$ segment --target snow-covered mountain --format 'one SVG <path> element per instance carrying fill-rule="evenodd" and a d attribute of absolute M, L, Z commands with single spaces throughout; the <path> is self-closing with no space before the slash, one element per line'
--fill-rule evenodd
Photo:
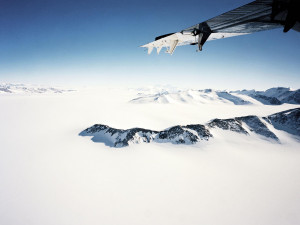
<path fill-rule="evenodd" d="M 0 84 L 0 94 L 34 94 L 53 93 L 61 93 L 73 91 L 74 90 L 67 90 L 50 87 L 46 87 L 30 85 L 20 84 Z"/>
<path fill-rule="evenodd" d="M 277 130 L 282 130 L 294 135 L 300 136 L 300 109 L 298 108 L 296 109 L 284 111 L 280 113 L 273 114 L 267 117 L 266 120 L 274 126 L 274 128 L 279 129 Z"/>
<path fill-rule="evenodd" d="M 167 91 L 159 92 L 155 94 L 147 94 L 139 93 L 139 97 L 135 98 L 130 101 L 132 103 L 192 103 L 211 104 L 209 103 L 218 104 L 231 104 L 240 105 L 251 104 L 253 103 L 235 94 L 230 93 L 225 91 L 216 91 L 211 89 L 199 90 L 195 90 L 189 89 L 191 90 L 180 90 L 171 92 Z"/>
<path fill-rule="evenodd" d="M 112 128 L 106 125 L 96 124 L 80 133 L 81 136 L 93 136 L 92 140 L 95 142 L 102 142 L 109 146 L 114 147 L 124 147 L 135 143 L 135 144 L 144 142 L 148 143 L 153 141 L 161 143 L 164 142 L 168 142 L 176 144 L 192 144 L 201 140 L 208 140 L 212 136 L 209 131 L 204 125 L 199 125 L 175 126 L 162 131 L 157 131 L 149 130 L 141 128 L 134 128 L 125 130 Z"/>
<path fill-rule="evenodd" d="M 168 128 L 162 131 L 156 131 L 147 129 L 139 128 L 125 129 L 127 130 L 112 128 L 106 125 L 96 124 L 80 133 L 81 136 L 93 136 L 92 140 L 95 142 L 100 142 L 112 147 L 124 147 L 131 144 L 155 142 L 160 143 L 165 143 L 167 142 L 175 144 L 193 144 L 203 140 L 208 141 L 209 139 L 214 137 L 214 130 L 219 129 L 225 130 L 245 135 L 253 136 L 253 134 L 261 138 L 277 142 L 281 142 L 273 130 L 282 130 L 293 135 L 300 136 L 300 108 L 296 108 L 271 115 L 267 117 L 249 116 L 230 118 L 232 119 L 215 119 L 204 125 L 197 124 L 182 126 L 179 125 Z"/>
<path fill-rule="evenodd" d="M 246 90 L 238 91 L 221 91 L 209 89 L 199 90 L 195 90 L 191 89 L 187 90 L 180 90 L 172 89 L 171 91 L 167 89 L 163 89 L 160 91 L 154 89 L 151 91 L 147 88 L 144 93 L 142 88 L 139 90 L 138 97 L 131 100 L 130 103 L 165 103 L 163 104 L 172 103 L 188 103 L 211 104 L 226 104 L 243 105 L 254 104 L 275 105 L 279 105 L 284 103 L 295 104 L 300 104 L 300 89 L 294 91 L 289 88 L 277 87 L 279 88 L 272 88 L 265 91 Z"/>
<path fill-rule="evenodd" d="M 279 87 L 275 88 L 271 88 L 265 91 L 246 90 L 238 91 L 234 91 L 230 93 L 236 93 L 249 96 L 254 99 L 255 99 L 264 104 L 269 105 L 279 105 L 284 103 L 295 104 L 300 104 L 300 89 L 294 91 L 289 88 L 282 87 Z"/>

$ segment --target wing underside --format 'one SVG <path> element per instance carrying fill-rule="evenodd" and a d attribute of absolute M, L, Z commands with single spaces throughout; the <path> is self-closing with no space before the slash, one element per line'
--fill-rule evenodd
<path fill-rule="evenodd" d="M 167 49 L 166 52 L 167 53 L 173 54 L 177 46 L 189 45 L 193 45 L 197 44 L 199 36 L 188 33 L 183 33 L 179 32 L 168 36 L 152 42 L 142 46 L 140 47 L 144 47 L 148 49 L 148 54 L 152 54 L 151 53 L 155 47 L 156 49 L 158 54 L 160 53 L 161 49 L 165 47 Z M 220 39 L 247 34 L 248 33 L 213 33 L 208 37 L 207 41 Z"/>

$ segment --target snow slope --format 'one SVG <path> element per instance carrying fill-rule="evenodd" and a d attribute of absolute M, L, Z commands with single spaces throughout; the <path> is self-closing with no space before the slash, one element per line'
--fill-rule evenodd
<path fill-rule="evenodd" d="M 61 225 L 72 224 L 141 225 L 168 225 L 199 224 L 212 225 L 257 224 L 266 225 L 299 224 L 300 194 L 300 159 L 299 142 L 281 130 L 269 128 L 280 139 L 281 144 L 271 142 L 241 134 L 238 139 L 236 132 L 220 129 L 212 129 L 213 139 L 207 142 L 200 142 L 196 145 L 176 145 L 169 143 L 157 143 L 134 145 L 120 149 L 111 148 L 103 144 L 95 144 L 87 138 L 77 136 L 82 130 L 98 122 L 122 129 L 141 126 L 153 130 L 160 130 L 180 124 L 204 123 L 215 118 L 223 119 L 251 115 L 262 117 L 286 110 L 299 107 L 299 105 L 284 104 L 276 106 L 266 105 L 245 105 L 223 104 L 208 105 L 180 104 L 128 104 L 128 100 L 133 98 L 136 94 L 125 90 L 103 88 L 98 90 L 85 90 L 57 95 L 0 95 L 0 181 L 0 224 Z"/>

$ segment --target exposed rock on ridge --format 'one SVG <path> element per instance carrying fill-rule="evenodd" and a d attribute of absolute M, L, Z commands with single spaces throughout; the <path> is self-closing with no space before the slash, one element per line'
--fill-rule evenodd
<path fill-rule="evenodd" d="M 260 137 L 278 142 L 281 140 L 267 127 L 272 126 L 278 130 L 282 130 L 291 134 L 300 136 L 300 108 L 297 108 L 278 113 L 262 118 L 255 116 L 238 117 L 229 119 L 215 119 L 204 125 L 198 124 L 182 126 L 177 125 L 161 131 L 156 131 L 142 128 L 122 129 L 118 129 L 112 128 L 106 125 L 96 124 L 80 133 L 79 136 L 92 136 L 92 140 L 95 142 L 101 142 L 112 147 L 124 147 L 131 144 L 155 142 L 160 143 L 187 144 L 193 144 L 202 141 L 207 141 L 214 136 L 211 131 L 218 129 L 226 130 L 245 135 L 250 135 L 255 134 Z"/>

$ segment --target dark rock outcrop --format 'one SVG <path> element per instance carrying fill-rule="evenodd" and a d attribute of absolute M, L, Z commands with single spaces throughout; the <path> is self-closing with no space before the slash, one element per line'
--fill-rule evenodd
<path fill-rule="evenodd" d="M 118 129 L 112 128 L 106 125 L 96 124 L 89 128 L 88 128 L 80 133 L 81 136 L 95 136 L 91 139 L 96 142 L 102 142 L 109 146 L 114 147 L 124 147 L 129 145 L 129 143 L 139 143 L 144 142 L 148 143 L 152 141 L 158 132 L 141 128 L 135 128 L 123 130 L 124 129 Z"/>
<path fill-rule="evenodd" d="M 251 97 L 266 105 L 280 105 L 282 104 L 281 101 L 280 101 L 275 97 L 270 97 L 259 94 L 253 94 L 249 96 Z"/>
<path fill-rule="evenodd" d="M 240 117 L 236 119 L 243 121 L 246 125 L 247 125 L 250 130 L 250 131 L 265 137 L 273 139 L 277 141 L 279 140 L 277 136 L 271 131 L 269 129 L 264 122 L 260 120 L 257 116 L 248 116 L 244 117 Z"/>
<path fill-rule="evenodd" d="M 293 109 L 277 113 L 271 115 L 265 118 L 264 119 L 274 126 L 275 129 L 282 130 L 294 135 L 300 136 L 300 108 L 295 108 L 297 109 Z"/>
<path fill-rule="evenodd" d="M 208 123 L 208 126 L 211 128 L 220 128 L 220 129 L 233 131 L 239 133 L 248 134 L 248 133 L 242 126 L 242 124 L 240 120 L 234 119 L 215 119 Z"/>

